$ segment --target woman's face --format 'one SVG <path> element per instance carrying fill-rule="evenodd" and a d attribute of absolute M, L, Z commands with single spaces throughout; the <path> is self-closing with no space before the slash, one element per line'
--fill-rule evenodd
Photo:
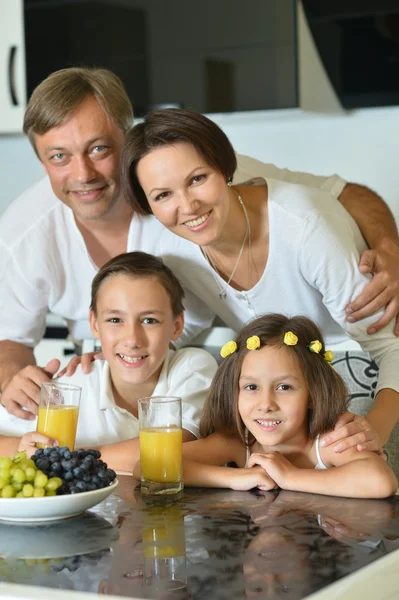
<path fill-rule="evenodd" d="M 137 176 L 155 216 L 170 231 L 201 246 L 207 246 L 218 242 L 224 227 L 229 212 L 231 192 L 222 174 L 210 167 L 191 144 L 180 142 L 175 145 L 164 146 L 157 148 L 141 159 L 137 166 Z"/>

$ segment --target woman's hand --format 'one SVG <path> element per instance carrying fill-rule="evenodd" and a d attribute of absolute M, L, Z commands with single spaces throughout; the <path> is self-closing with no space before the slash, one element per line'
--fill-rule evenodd
<path fill-rule="evenodd" d="M 58 441 L 43 434 L 42 434 L 35 431 L 24 434 L 21 438 L 18 447 L 17 452 L 26 452 L 27 456 L 30 457 L 35 453 L 37 449 L 36 444 L 42 444 L 49 447 L 55 447 L 59 446 Z"/>
<path fill-rule="evenodd" d="M 78 365 L 81 364 L 83 373 L 87 374 L 90 372 L 91 364 L 94 360 L 103 359 L 103 356 L 101 352 L 88 352 L 80 356 L 74 356 L 70 361 L 66 367 L 58 374 L 58 378 L 64 375 L 70 376 L 74 374 Z"/>
<path fill-rule="evenodd" d="M 365 417 L 349 412 L 344 412 L 338 419 L 333 431 L 325 435 L 320 438 L 320 446 L 325 447 L 334 444 L 333 451 L 340 453 L 352 447 L 356 447 L 359 451 L 366 450 L 375 452 L 382 456 L 386 461 L 386 457 L 382 450 L 381 441 L 378 433 L 370 424 Z"/>
<path fill-rule="evenodd" d="M 276 483 L 279 488 L 286 489 L 290 478 L 297 469 L 288 459 L 278 452 L 270 452 L 265 454 L 255 453 L 251 455 L 248 463 L 248 467 L 253 467 L 257 465 L 261 466 L 272 480 Z"/>
<path fill-rule="evenodd" d="M 397 250 L 388 250 L 380 247 L 379 249 L 367 250 L 362 254 L 359 265 L 359 270 L 363 273 L 369 273 L 373 274 L 373 278 L 356 299 L 346 307 L 347 320 L 350 322 L 355 322 L 373 314 L 379 310 L 385 307 L 385 311 L 379 320 L 369 326 L 366 332 L 371 335 L 386 326 L 392 319 L 396 319 L 394 334 L 399 337 L 399 256 Z"/>

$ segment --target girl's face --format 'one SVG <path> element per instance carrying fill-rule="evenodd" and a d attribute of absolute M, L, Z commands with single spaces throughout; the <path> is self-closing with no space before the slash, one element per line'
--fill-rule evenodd
<path fill-rule="evenodd" d="M 137 166 L 137 176 L 155 216 L 164 226 L 174 233 L 200 246 L 207 246 L 218 241 L 225 224 L 229 211 L 232 192 L 227 185 L 223 175 L 208 165 L 191 144 L 179 142 L 175 145 L 164 146 L 157 148 L 142 158 Z"/>
<path fill-rule="evenodd" d="M 118 384 L 144 384 L 157 383 L 164 359 L 167 354 L 170 340 L 176 340 L 180 336 L 184 322 L 183 314 L 175 317 L 172 311 L 170 297 L 164 288 L 155 277 L 135 277 L 123 274 L 109 276 L 101 285 L 96 300 L 96 314 L 90 312 L 90 323 L 93 335 L 101 341 L 103 355 L 109 364 L 113 382 L 118 390 Z"/>
<path fill-rule="evenodd" d="M 249 351 L 243 361 L 239 383 L 238 409 L 245 426 L 266 451 L 280 445 L 291 446 L 297 444 L 303 444 L 308 438 L 308 423 L 309 395 L 308 388 L 297 359 L 288 348 L 263 346 L 259 350 Z"/>

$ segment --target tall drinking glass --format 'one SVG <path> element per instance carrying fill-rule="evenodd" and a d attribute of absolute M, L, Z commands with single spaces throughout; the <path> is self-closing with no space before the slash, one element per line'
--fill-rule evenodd
<path fill-rule="evenodd" d="M 79 408 L 82 387 L 78 386 L 54 382 L 43 383 L 41 387 L 39 402 L 37 426 L 37 431 L 47 436 L 57 440 L 60 446 L 67 446 L 70 450 L 74 449 L 77 428 Z"/>
<path fill-rule="evenodd" d="M 144 495 L 175 494 L 183 490 L 182 465 L 182 411 L 181 398 L 177 397 L 157 396 L 142 398 L 138 401 L 139 411 L 141 478 L 141 490 Z"/>

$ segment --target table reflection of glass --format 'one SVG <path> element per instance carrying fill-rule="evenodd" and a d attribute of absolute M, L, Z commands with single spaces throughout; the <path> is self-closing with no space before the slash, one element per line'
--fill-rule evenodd
<path fill-rule="evenodd" d="M 356 500 L 280 491 L 263 493 L 258 491 L 242 492 L 194 488 L 185 490 L 177 497 L 151 499 L 143 496 L 131 476 L 117 476 L 120 483 L 115 493 L 95 508 L 95 516 L 91 513 L 56 524 L 28 526 L 2 523 L 0 530 L 0 581 L 52 588 L 69 589 L 70 600 L 74 600 L 74 590 L 157 600 L 227 600 L 249 598 L 299 600 L 362 568 L 362 576 L 369 571 L 368 566 L 376 560 L 384 562 L 388 554 L 399 547 L 399 497 L 386 500 Z M 26 597 L 35 597 L 28 591 Z M 354 592 L 353 598 L 362 597 Z M 46 555 L 40 548 L 49 550 Z"/>

